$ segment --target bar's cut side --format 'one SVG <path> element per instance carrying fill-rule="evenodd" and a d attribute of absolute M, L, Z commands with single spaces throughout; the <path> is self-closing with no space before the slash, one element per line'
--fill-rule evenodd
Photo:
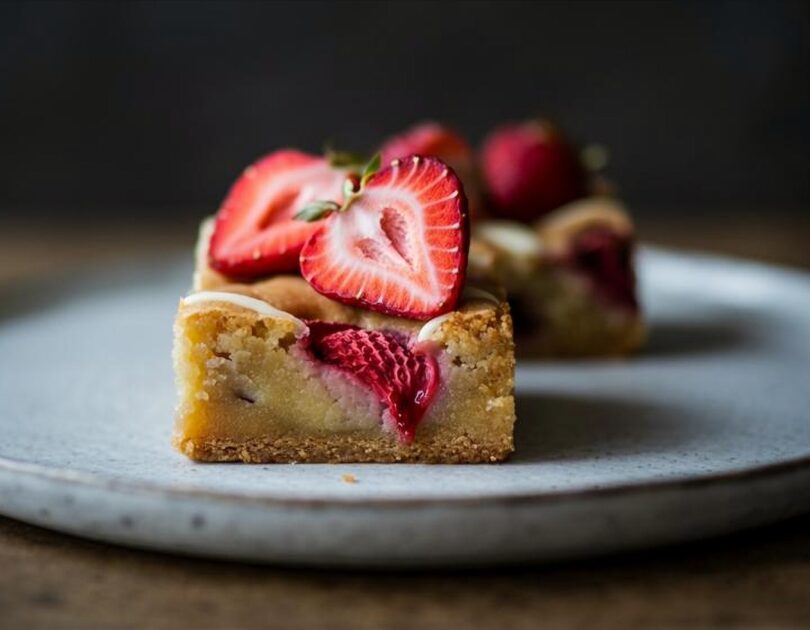
<path fill-rule="evenodd" d="M 514 402 L 513 397 L 514 355 L 511 320 L 506 302 L 479 292 L 462 301 L 457 310 L 426 323 L 385 316 L 343 305 L 319 295 L 299 277 L 280 276 L 248 285 L 226 284 L 218 277 L 197 273 L 197 288 L 205 289 L 181 301 L 176 320 L 174 360 L 180 399 L 174 441 L 177 448 L 192 459 L 206 461 L 280 462 L 406 462 L 455 463 L 497 462 L 506 458 L 513 449 Z M 390 379 L 371 356 L 368 365 L 357 365 L 378 349 L 368 344 L 343 348 L 344 339 L 370 339 L 400 363 L 391 368 Z"/>

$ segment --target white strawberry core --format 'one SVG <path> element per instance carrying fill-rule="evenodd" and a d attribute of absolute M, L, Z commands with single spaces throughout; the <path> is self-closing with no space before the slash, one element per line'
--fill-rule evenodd
<path fill-rule="evenodd" d="M 424 228 L 418 200 L 405 190 L 370 190 L 365 193 L 340 226 L 341 239 L 351 243 L 342 253 L 345 262 L 361 273 L 376 273 L 392 284 L 406 284 L 416 299 L 426 302 L 431 302 L 440 296 L 437 274 L 425 255 L 427 246 L 423 232 Z"/>
<path fill-rule="evenodd" d="M 416 168 L 402 169 L 394 163 L 392 180 L 378 187 L 369 187 L 353 202 L 348 210 L 338 216 L 327 244 L 327 256 L 341 272 L 340 282 L 334 287 L 337 292 L 351 292 L 356 298 L 362 298 L 370 282 L 399 288 L 400 302 L 394 306 L 406 312 L 416 305 L 435 305 L 453 285 L 446 282 L 448 274 L 458 274 L 458 269 L 438 269 L 431 259 L 431 251 L 458 252 L 458 247 L 438 248 L 430 244 L 427 234 L 429 230 L 458 230 L 461 225 L 435 225 L 428 219 L 433 205 L 439 212 L 441 205 L 458 197 L 457 189 L 442 198 L 426 201 L 420 197 L 448 177 L 447 169 L 426 184 L 411 187 L 410 181 L 420 170 Z"/>

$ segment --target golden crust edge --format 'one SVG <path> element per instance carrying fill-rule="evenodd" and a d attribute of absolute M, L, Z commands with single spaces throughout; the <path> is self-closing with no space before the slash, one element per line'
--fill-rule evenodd
<path fill-rule="evenodd" d="M 240 442 L 215 438 L 173 438 L 174 447 L 192 460 L 203 462 L 277 463 L 429 463 L 433 464 L 496 463 L 505 461 L 514 450 L 512 433 L 500 440 L 477 441 L 464 434 L 460 434 L 449 440 L 418 440 L 410 445 L 402 445 L 392 440 L 390 436 L 382 435 L 378 438 L 360 438 L 345 434 L 326 438 L 277 438 L 263 437 Z"/>

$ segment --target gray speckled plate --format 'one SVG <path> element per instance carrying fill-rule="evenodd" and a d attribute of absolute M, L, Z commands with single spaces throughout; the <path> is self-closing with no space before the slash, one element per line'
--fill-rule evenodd
<path fill-rule="evenodd" d="M 0 513 L 78 535 L 135 546 L 217 557 L 313 565 L 411 566 L 557 559 L 694 539 L 770 522 L 810 508 L 810 277 L 796 272 L 729 260 L 646 250 L 641 257 L 643 292 L 652 323 L 652 345 L 642 357 L 626 362 L 523 364 L 518 371 L 517 453 L 509 463 L 497 466 L 348 465 L 201 465 L 190 462 L 169 448 L 174 393 L 170 359 L 171 323 L 176 302 L 190 278 L 188 265 L 175 262 L 132 265 L 106 274 L 19 288 L 0 294 Z M 358 478 L 355 485 L 341 480 L 348 472 Z"/>

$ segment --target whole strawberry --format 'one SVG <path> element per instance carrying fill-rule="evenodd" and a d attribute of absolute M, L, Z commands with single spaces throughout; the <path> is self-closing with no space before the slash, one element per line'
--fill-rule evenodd
<path fill-rule="evenodd" d="M 484 181 L 487 188 L 491 212 L 499 217 L 528 222 L 535 220 L 558 207 L 586 195 L 586 175 L 575 150 L 553 125 L 545 121 L 529 121 L 499 127 L 486 138 L 481 153 L 481 165 Z"/>

